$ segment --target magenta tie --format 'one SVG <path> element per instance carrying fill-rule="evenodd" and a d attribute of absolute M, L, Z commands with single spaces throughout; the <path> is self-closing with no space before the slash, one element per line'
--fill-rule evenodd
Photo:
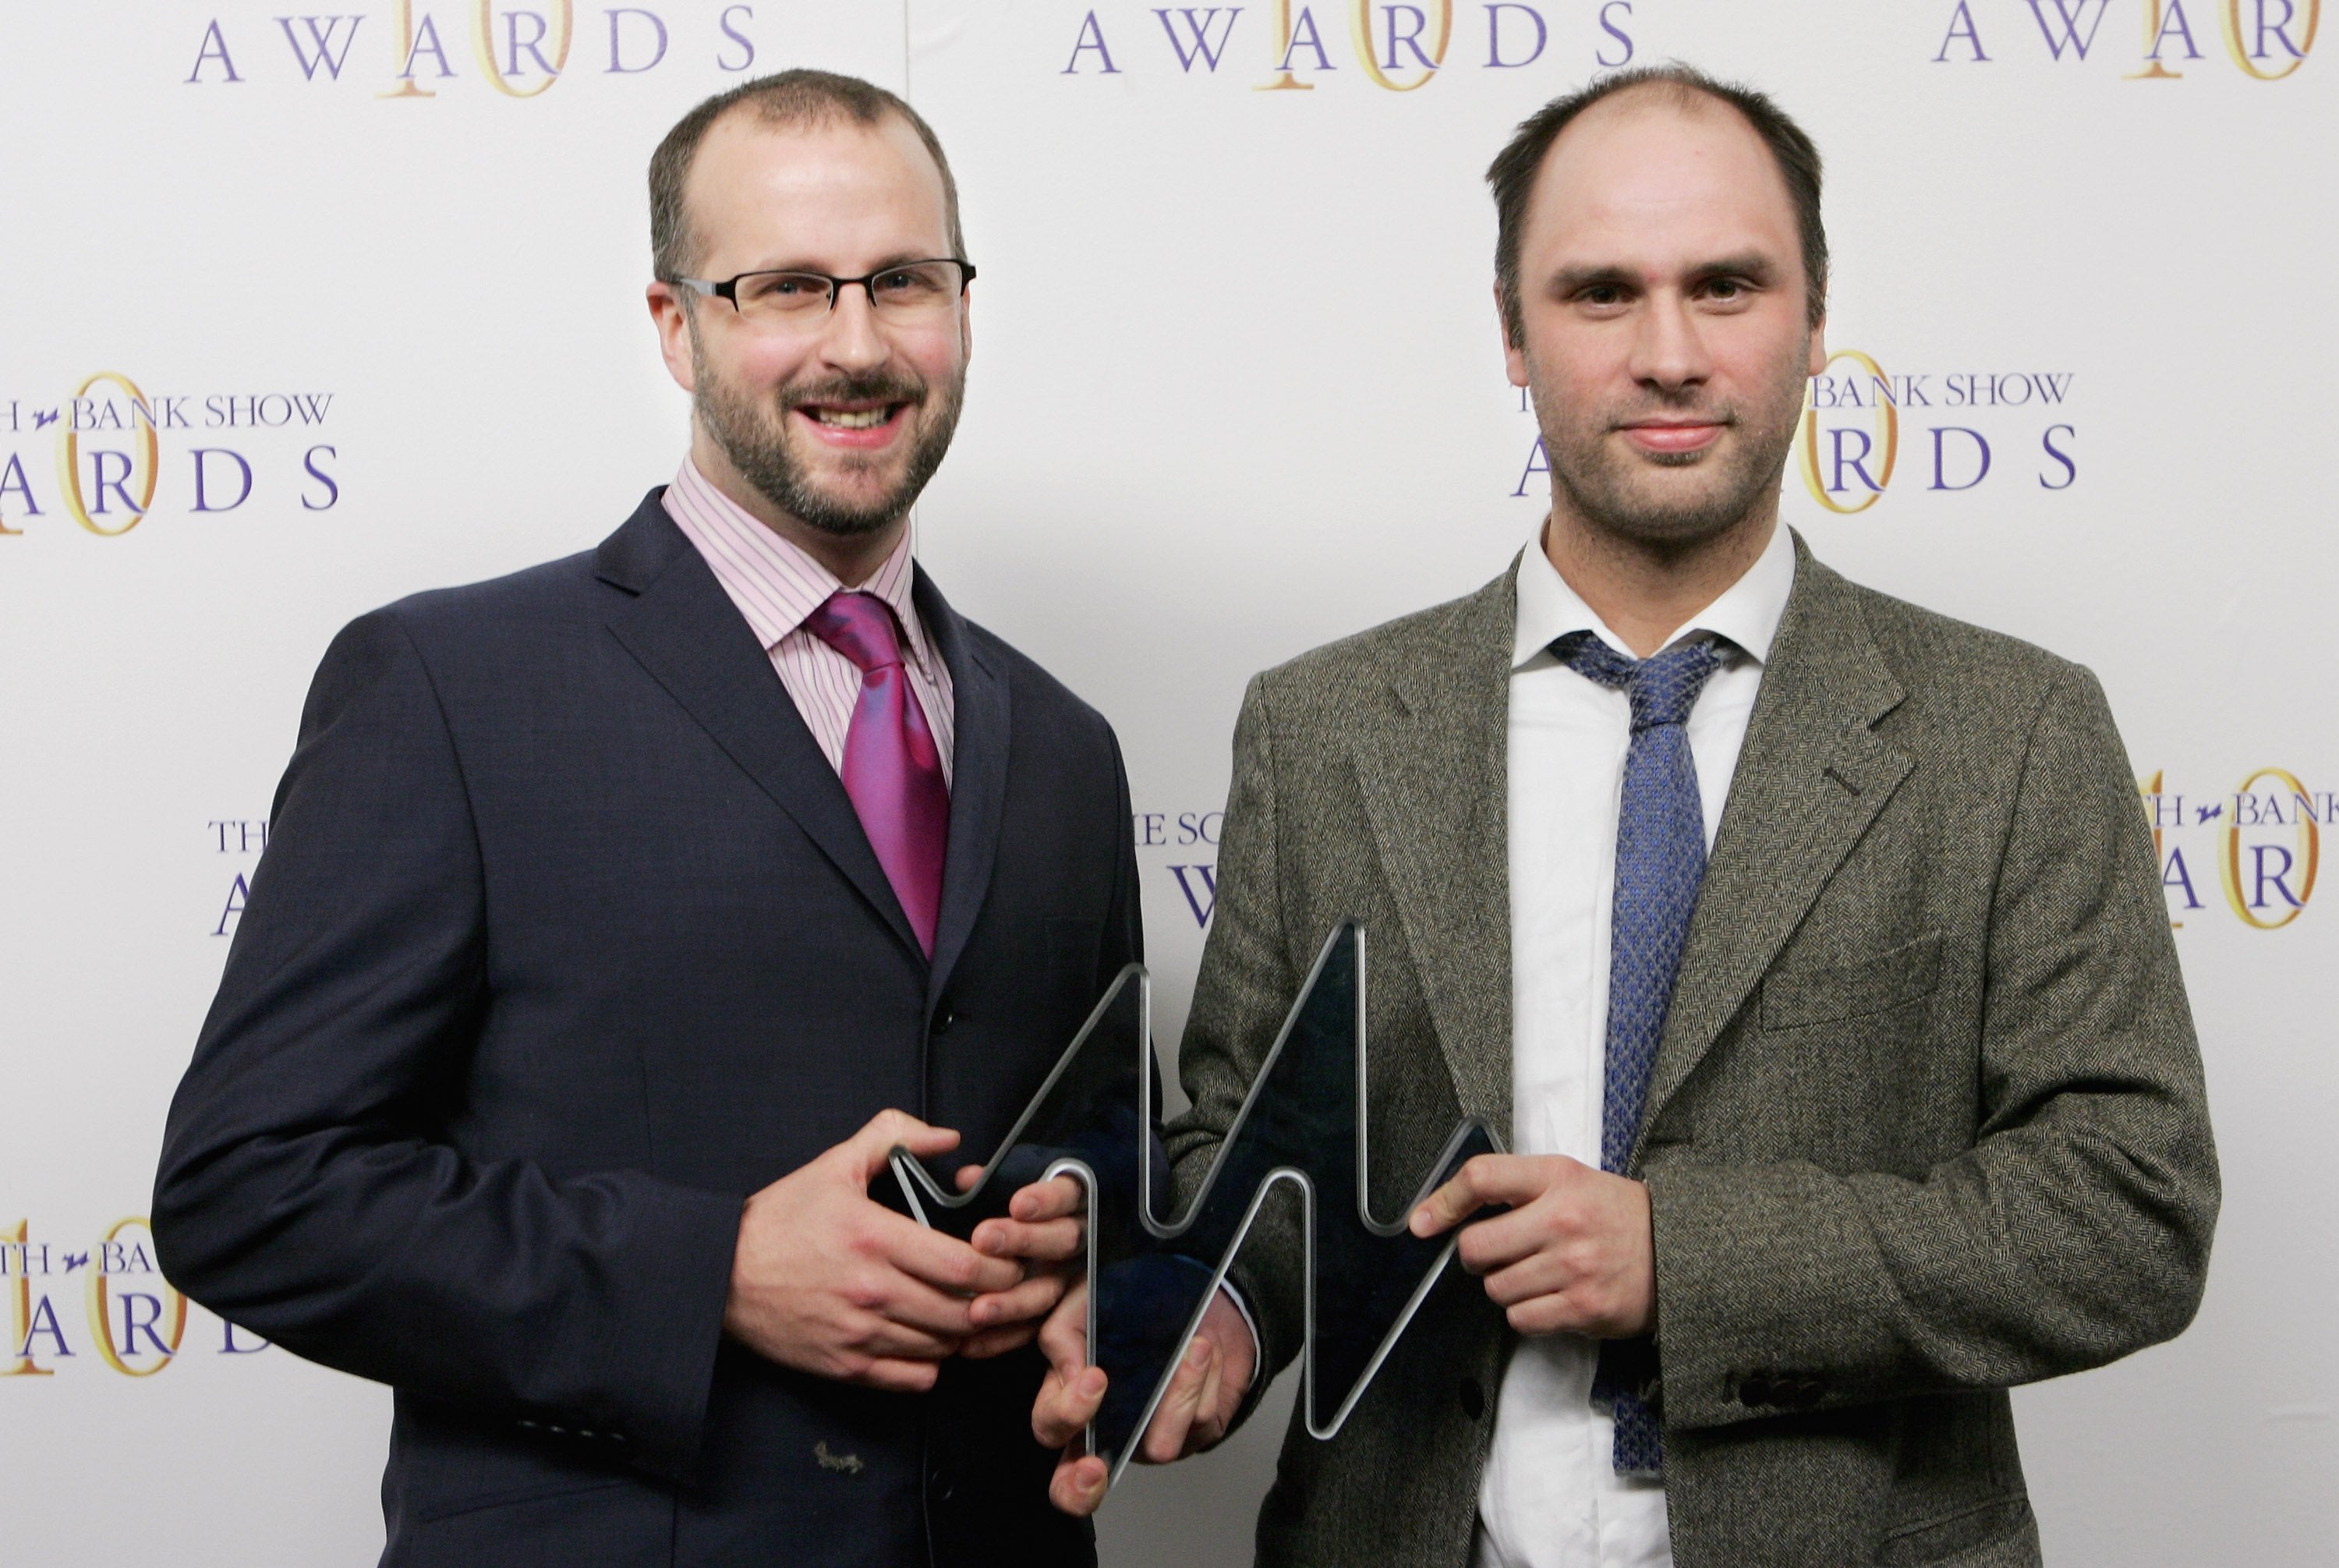
<path fill-rule="evenodd" d="M 859 667 L 864 682 L 846 738 L 841 772 L 843 784 L 921 947 L 930 959 L 933 950 L 949 827 L 949 796 L 936 744 L 920 704 L 909 686 L 893 612 L 884 602 L 868 594 L 839 591 L 805 619 L 804 627 Z"/>

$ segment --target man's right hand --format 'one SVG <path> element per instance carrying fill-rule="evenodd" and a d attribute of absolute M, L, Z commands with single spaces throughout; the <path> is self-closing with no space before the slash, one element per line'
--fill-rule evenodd
<path fill-rule="evenodd" d="M 1168 1464 L 1207 1448 L 1224 1438 L 1257 1372 L 1258 1348 L 1249 1327 L 1231 1297 L 1222 1288 L 1216 1293 L 1140 1441 L 1135 1456 L 1143 1464 Z M 1033 1413 L 1033 1435 L 1042 1446 L 1061 1452 L 1050 1485 L 1051 1501 L 1060 1511 L 1078 1516 L 1091 1515 L 1103 1501 L 1109 1475 L 1103 1458 L 1081 1451 L 1084 1429 L 1100 1408 L 1108 1384 L 1103 1369 L 1088 1364 L 1086 1284 L 1075 1283 L 1040 1331 L 1039 1342 L 1050 1363 Z"/>
<path fill-rule="evenodd" d="M 743 1212 L 725 1319 L 725 1333 L 775 1362 L 828 1378 L 893 1391 L 921 1392 L 933 1387 L 941 1360 L 955 1353 L 976 1328 L 969 1314 L 972 1296 L 1008 1290 L 1023 1279 L 1023 1267 L 1012 1258 L 986 1257 L 968 1245 L 883 1208 L 866 1190 L 897 1145 L 923 1159 L 946 1153 L 960 1142 L 957 1132 L 929 1127 L 903 1112 L 886 1109 L 849 1139 L 749 1198 Z"/>

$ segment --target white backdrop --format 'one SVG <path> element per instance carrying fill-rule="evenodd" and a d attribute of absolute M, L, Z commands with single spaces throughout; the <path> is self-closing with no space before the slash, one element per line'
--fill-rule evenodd
<path fill-rule="evenodd" d="M 2060 1563 L 2320 1563 L 2339 1516 L 2339 1283 L 2330 1198 L 2339 1074 L 2321 1026 L 2334 914 L 2314 902 L 2316 851 L 2339 787 L 2319 620 L 2337 587 L 2320 416 L 2339 333 L 2320 268 L 2339 126 L 2314 0 L 1564 0 L 1150 6 L 1126 0 L 343 1 L 340 13 L 280 16 L 282 0 L 0 0 L 0 1522 L 10 1562 L 370 1563 L 387 1395 L 230 1334 L 155 1277 L 141 1226 L 164 1109 L 217 975 L 311 668 L 335 627 L 390 597 L 590 547 L 676 464 L 686 418 L 647 330 L 643 165 L 673 118 L 744 74 L 808 64 L 856 72 L 911 95 L 952 151 L 976 261 L 976 358 L 959 443 L 919 511 L 920 550 L 956 603 L 1057 671 L 1117 724 L 1133 775 L 1150 948 L 1173 1040 L 1207 918 L 1231 720 L 1247 675 L 1309 646 L 1480 584 L 1528 537 L 1544 504 L 1532 421 L 1503 378 L 1487 288 L 1494 224 L 1478 174 L 1517 119 L 1606 66 L 1682 57 L 1773 91 L 1828 156 L 1834 347 L 1785 504 L 1819 554 L 1854 577 L 2084 659 L 2105 678 L 2156 825 L 2207 1062 L 2228 1191 L 2207 1306 L 2175 1345 L 2017 1396 L 2025 1458 L 2050 1553 Z M 1240 1563 L 1280 1422 L 1116 1493 L 1102 1521 L 1108 1563 Z"/>

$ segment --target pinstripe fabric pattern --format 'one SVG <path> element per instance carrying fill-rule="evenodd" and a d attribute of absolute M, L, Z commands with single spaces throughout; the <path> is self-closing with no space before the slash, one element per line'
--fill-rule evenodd
<path fill-rule="evenodd" d="M 668 515 L 701 555 L 767 652 L 777 674 L 830 764 L 842 771 L 847 733 L 863 687 L 863 673 L 851 661 L 804 628 L 803 621 L 844 586 L 821 565 L 720 493 L 686 458 L 662 501 Z M 934 737 L 946 784 L 952 777 L 954 702 L 950 671 L 935 652 L 913 603 L 913 561 L 907 532 L 896 548 L 859 589 L 888 603 L 907 632 L 908 679 Z"/>

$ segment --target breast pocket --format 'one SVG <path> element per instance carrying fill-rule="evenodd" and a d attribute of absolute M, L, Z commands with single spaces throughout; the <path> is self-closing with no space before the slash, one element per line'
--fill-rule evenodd
<path fill-rule="evenodd" d="M 1939 985 L 1942 940 L 1939 932 L 1925 934 L 1865 960 L 1845 964 L 1790 969 L 1765 977 L 1761 991 L 1761 1024 L 1767 1032 L 1859 1019 L 1889 1012 L 1929 997 Z"/>

